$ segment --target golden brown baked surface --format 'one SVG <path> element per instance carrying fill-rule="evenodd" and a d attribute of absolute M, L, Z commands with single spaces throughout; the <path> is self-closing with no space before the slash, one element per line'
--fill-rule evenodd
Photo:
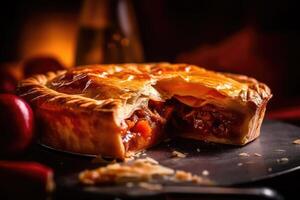
<path fill-rule="evenodd" d="M 180 132 L 173 134 L 177 136 L 230 144 L 242 145 L 256 138 L 259 134 L 267 102 L 272 96 L 270 90 L 266 85 L 246 76 L 213 72 L 196 66 L 184 64 L 155 63 L 149 64 L 92 65 L 75 68 L 68 71 L 53 72 L 46 75 L 37 75 L 21 82 L 19 86 L 19 94 L 28 100 L 32 104 L 38 119 L 45 125 L 40 141 L 57 148 L 74 152 L 94 154 L 123 158 L 135 152 L 152 146 L 165 137 L 174 137 L 164 132 L 175 127 Z"/>
<path fill-rule="evenodd" d="M 130 182 L 131 183 L 150 183 L 156 180 L 160 180 L 177 182 L 191 182 L 200 184 L 205 185 L 212 185 L 212 182 L 208 179 L 180 170 L 175 170 L 161 165 L 155 160 L 151 158 L 147 157 L 143 159 L 139 159 L 127 162 L 110 164 L 104 167 L 101 167 L 97 169 L 89 170 L 82 171 L 79 175 L 79 179 L 82 184 L 90 185 L 99 184 L 97 185 L 110 184 L 122 184 Z"/>

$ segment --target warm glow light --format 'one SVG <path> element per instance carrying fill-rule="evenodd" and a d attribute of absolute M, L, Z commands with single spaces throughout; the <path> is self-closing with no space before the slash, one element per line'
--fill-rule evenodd
<path fill-rule="evenodd" d="M 72 16 L 67 16 L 60 14 L 61 15 L 41 16 L 37 16 L 29 20 L 24 26 L 21 42 L 21 57 L 25 59 L 28 58 L 41 55 L 46 55 L 52 56 L 56 58 L 61 62 L 68 67 L 72 66 L 74 63 L 75 48 L 76 44 L 77 22 Z"/>

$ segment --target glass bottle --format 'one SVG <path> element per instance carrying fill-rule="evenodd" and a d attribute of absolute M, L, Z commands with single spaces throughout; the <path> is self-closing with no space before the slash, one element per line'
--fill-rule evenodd
<path fill-rule="evenodd" d="M 138 32 L 136 20 L 132 3 L 130 0 L 86 0 L 83 2 L 80 19 L 80 25 L 76 53 L 76 65 L 81 65 L 105 63 L 110 63 L 143 62 L 143 51 Z"/>

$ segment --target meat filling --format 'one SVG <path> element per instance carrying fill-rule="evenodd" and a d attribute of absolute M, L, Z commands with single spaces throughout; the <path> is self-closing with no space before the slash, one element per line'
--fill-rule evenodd
<path fill-rule="evenodd" d="M 211 104 L 207 104 L 202 107 L 194 108 L 181 103 L 175 99 L 171 99 L 166 102 L 158 102 L 150 100 L 148 106 L 134 112 L 132 116 L 125 120 L 125 125 L 122 134 L 123 143 L 127 151 L 135 151 L 152 146 L 157 142 L 162 140 L 166 134 L 166 126 L 172 135 L 170 136 L 177 136 L 188 132 L 193 134 L 200 139 L 212 134 L 213 136 L 221 138 L 233 138 L 238 137 L 239 133 L 237 129 L 241 124 L 243 120 L 242 115 L 236 111 L 226 110 L 222 108 L 218 108 Z"/>
<path fill-rule="evenodd" d="M 164 138 L 164 133 L 165 125 L 171 115 L 174 107 L 170 105 L 166 105 L 162 102 L 158 102 L 150 100 L 148 106 L 140 110 L 135 111 L 131 117 L 125 120 L 125 128 L 123 132 L 122 137 L 123 143 L 127 151 L 133 150 L 134 151 L 142 149 L 149 147 L 153 145 L 157 142 Z"/>
<path fill-rule="evenodd" d="M 217 108 L 216 106 L 209 104 L 204 105 L 203 107 L 195 108 L 190 107 L 181 103 L 177 102 L 176 104 L 176 108 L 172 118 L 172 125 L 180 132 L 187 132 L 192 133 L 199 136 L 199 138 L 204 137 L 211 134 L 216 137 L 223 138 L 234 138 L 239 136 L 239 132 L 238 128 L 239 128 L 243 120 L 243 116 L 236 111 L 230 110 L 226 110 L 223 108 Z"/>

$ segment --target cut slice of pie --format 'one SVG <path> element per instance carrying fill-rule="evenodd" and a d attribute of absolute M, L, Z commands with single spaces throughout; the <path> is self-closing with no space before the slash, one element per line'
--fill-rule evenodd
<path fill-rule="evenodd" d="M 228 144 L 243 145 L 258 137 L 265 111 L 267 102 L 272 96 L 269 88 L 264 84 L 245 76 L 212 72 L 196 66 L 184 64 L 155 63 L 149 64 L 92 65 L 75 68 L 70 70 L 51 73 L 44 75 L 37 75 L 21 82 L 18 89 L 20 95 L 30 102 L 42 128 L 40 136 L 41 142 L 57 149 L 86 154 L 96 154 L 123 159 L 132 154 L 150 147 L 167 137 L 182 137 Z"/>

